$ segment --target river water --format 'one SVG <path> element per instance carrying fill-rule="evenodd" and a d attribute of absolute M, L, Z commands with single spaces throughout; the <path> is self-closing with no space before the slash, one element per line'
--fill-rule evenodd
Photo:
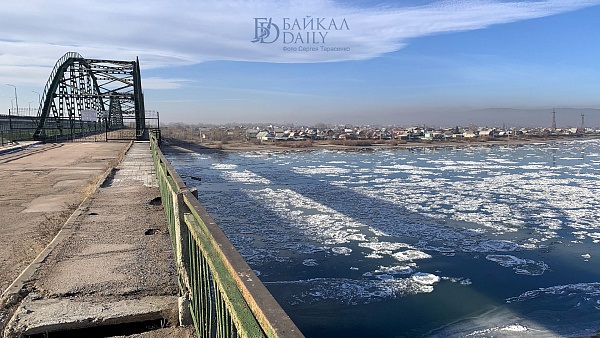
<path fill-rule="evenodd" d="M 368 150 L 264 151 L 217 154 L 169 154 L 169 159 L 190 187 L 198 187 L 199 199 L 289 315 L 307 337 L 552 337 L 591 335 L 600 329 L 600 140 L 579 140 L 562 142 L 516 145 Z M 193 180 L 189 176 L 202 177 L 201 183 Z"/>

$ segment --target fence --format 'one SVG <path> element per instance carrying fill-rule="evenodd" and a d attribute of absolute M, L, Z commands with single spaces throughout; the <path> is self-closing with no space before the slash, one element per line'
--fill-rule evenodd
<path fill-rule="evenodd" d="M 181 295 L 189 300 L 189 307 L 195 327 L 199 337 L 302 337 L 304 336 L 254 273 L 192 193 L 161 152 L 154 134 L 150 135 L 154 163 L 172 244 L 175 252 Z"/>
<path fill-rule="evenodd" d="M 147 132 L 154 132 L 160 143 L 160 133 L 159 114 L 155 111 L 146 111 L 146 125 L 142 128 L 136 128 L 136 122 L 126 118 L 126 123 L 116 126 L 108 126 L 105 120 L 100 119 L 96 121 L 86 121 L 79 119 L 72 119 L 48 117 L 37 138 L 44 142 L 57 142 L 65 140 L 87 142 L 123 140 L 147 139 Z M 34 114 L 33 109 L 19 108 L 20 115 L 15 115 L 13 109 L 9 109 L 9 115 L 0 114 L 0 147 L 16 141 L 25 141 L 34 140 L 35 135 L 39 122 L 39 118 Z"/>

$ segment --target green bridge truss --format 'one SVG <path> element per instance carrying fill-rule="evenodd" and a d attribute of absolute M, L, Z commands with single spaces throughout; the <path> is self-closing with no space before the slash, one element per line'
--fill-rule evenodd
<path fill-rule="evenodd" d="M 33 136 L 36 140 L 44 139 L 47 135 L 46 130 L 59 131 L 62 135 L 62 130 L 72 128 L 74 124 L 79 123 L 90 116 L 82 117 L 82 111 L 97 112 L 97 120 L 106 124 L 107 129 L 118 129 L 126 127 L 124 121 L 135 121 L 135 139 L 147 139 L 148 135 L 145 128 L 145 114 L 139 64 L 139 60 L 133 61 L 100 60 L 83 58 L 79 53 L 69 52 L 62 56 L 56 63 L 44 89 L 38 112 L 39 121 Z"/>

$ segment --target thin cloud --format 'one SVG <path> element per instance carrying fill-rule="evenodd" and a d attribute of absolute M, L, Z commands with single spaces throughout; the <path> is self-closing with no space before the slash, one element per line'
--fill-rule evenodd
<path fill-rule="evenodd" d="M 0 77 L 18 80 L 22 74 L 29 74 L 30 79 L 20 79 L 27 84 L 44 82 L 56 60 L 67 51 L 77 51 L 85 57 L 133 60 L 139 56 L 145 69 L 187 65 L 216 60 L 292 63 L 330 62 L 371 59 L 403 48 L 414 38 L 442 33 L 480 29 L 494 25 L 554 15 L 600 4 L 600 0 L 560 0 L 508 2 L 478 0 L 466 1 L 440 1 L 421 6 L 383 7 L 362 8 L 349 6 L 326 0 L 308 1 L 279 1 L 271 0 L 242 2 L 238 1 L 146 1 L 135 0 L 124 2 L 116 0 L 75 2 L 64 0 L 52 1 L 35 0 L 24 2 L 13 1 L 5 3 L 0 14 Z M 258 17 L 268 17 L 281 24 L 283 18 L 316 20 L 320 18 L 335 19 L 339 26 L 344 19 L 348 29 L 329 31 L 325 46 L 347 48 L 343 51 L 285 52 L 283 43 L 263 44 L 250 42 L 254 36 L 254 19 Z M 44 75 L 38 69 L 31 71 L 32 67 L 47 67 Z M 166 86 L 176 86 L 179 82 L 161 82 Z"/>
<path fill-rule="evenodd" d="M 185 83 L 192 82 L 188 79 L 165 78 L 157 77 L 144 77 L 142 81 L 144 89 L 161 90 L 170 89 L 177 89 L 182 87 Z"/>

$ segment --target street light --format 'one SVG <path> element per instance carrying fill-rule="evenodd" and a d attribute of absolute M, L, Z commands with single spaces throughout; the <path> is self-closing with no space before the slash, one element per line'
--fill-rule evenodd
<path fill-rule="evenodd" d="M 36 91 L 31 91 L 37 94 L 38 96 L 38 105 L 41 105 L 41 95 L 40 93 Z"/>
<path fill-rule="evenodd" d="M 9 86 L 10 86 L 14 87 L 15 95 L 15 103 L 17 112 L 17 116 L 18 114 L 19 109 L 18 104 L 17 92 L 17 88 L 16 86 L 11 84 L 6 84 Z"/>
<path fill-rule="evenodd" d="M 39 117 L 41 113 L 42 108 L 41 106 L 42 104 L 41 99 L 41 95 L 40 93 L 36 91 L 31 91 L 37 94 L 38 96 L 38 109 L 37 116 Z"/>
<path fill-rule="evenodd" d="M 13 99 L 11 99 L 11 110 L 10 108 L 8 116 L 9 118 L 9 130 L 12 131 L 12 125 L 11 112 L 15 113 L 14 112 Z"/>

